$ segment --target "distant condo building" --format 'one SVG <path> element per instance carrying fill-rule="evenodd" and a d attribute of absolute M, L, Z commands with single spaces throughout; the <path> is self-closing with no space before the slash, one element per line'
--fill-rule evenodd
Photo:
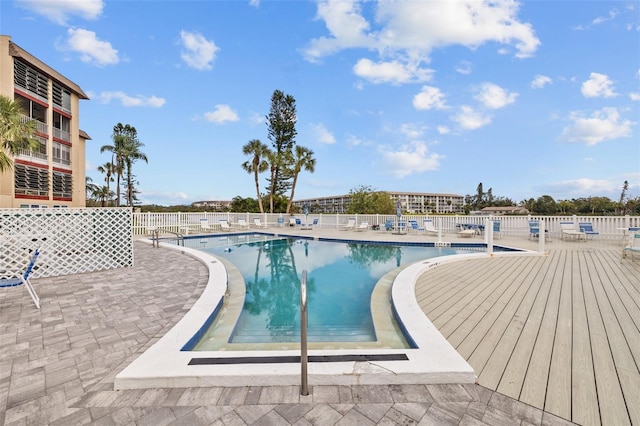
<path fill-rule="evenodd" d="M 399 200 L 403 212 L 423 214 L 430 213 L 464 213 L 464 197 L 460 195 L 452 194 L 408 192 L 396 192 L 386 191 L 395 203 Z M 293 203 L 299 212 L 304 208 L 305 203 L 309 203 L 311 212 L 316 213 L 347 213 L 350 202 L 350 195 L 342 195 L 296 200 Z"/>
<path fill-rule="evenodd" d="M 40 144 L 38 148 L 31 150 L 20 150 L 13 159 L 13 168 L 0 173 L 0 208 L 29 207 L 86 207 L 86 189 L 85 143 L 92 138 L 79 128 L 79 100 L 89 99 L 80 87 L 11 41 L 10 36 L 0 35 L 0 94 L 18 103 L 22 111 L 22 120 L 36 122 L 36 137 Z"/>

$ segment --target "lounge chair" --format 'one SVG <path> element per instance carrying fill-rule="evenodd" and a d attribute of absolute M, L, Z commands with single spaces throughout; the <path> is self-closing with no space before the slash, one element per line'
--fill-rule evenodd
<path fill-rule="evenodd" d="M 575 229 L 575 226 L 573 222 L 560 222 L 561 232 L 561 239 L 564 239 L 565 234 L 569 238 L 573 236 L 580 240 L 583 236 L 586 240 L 586 234 L 583 232 Z"/>
<path fill-rule="evenodd" d="M 244 230 L 249 229 L 249 225 L 246 221 L 245 219 L 238 219 L 235 225 L 238 229 Z"/>
<path fill-rule="evenodd" d="M 220 219 L 219 222 L 220 226 L 222 231 L 225 231 L 228 232 L 233 230 L 226 219 Z"/>
<path fill-rule="evenodd" d="M 204 218 L 202 219 L 200 219 L 200 227 L 203 231 L 214 232 L 216 231 L 216 227 L 208 222 L 208 219 Z"/>
<path fill-rule="evenodd" d="M 319 225 L 319 220 L 318 218 L 314 218 L 311 224 L 309 225 L 313 228 L 314 228 Z"/>
<path fill-rule="evenodd" d="M 425 231 L 424 227 L 419 227 L 417 221 L 415 220 L 409 220 L 410 228 L 410 230 L 415 231 L 419 233 L 423 233 Z"/>
<path fill-rule="evenodd" d="M 253 219 L 253 223 L 256 228 L 263 228 L 263 229 L 268 227 L 268 225 L 266 224 L 262 224 L 260 218 L 257 218 L 257 217 Z"/>
<path fill-rule="evenodd" d="M 369 227 L 369 222 L 367 221 L 363 221 L 365 222 L 361 222 L 358 226 L 354 228 L 354 230 L 360 232 L 367 231 Z"/>
<path fill-rule="evenodd" d="M 284 218 L 282 217 L 278 217 L 277 220 L 277 225 L 280 227 L 284 227 Z"/>
<path fill-rule="evenodd" d="M 499 221 L 493 221 L 493 235 L 499 239 L 500 239 L 502 234 L 501 229 L 501 222 Z"/>
<path fill-rule="evenodd" d="M 432 219 L 428 219 L 423 221 L 424 232 L 428 234 L 437 235 L 438 235 L 439 230 L 434 227 L 433 221 Z"/>
<path fill-rule="evenodd" d="M 354 218 L 349 218 L 347 224 L 339 226 L 339 229 L 342 230 L 351 230 L 355 228 L 356 224 L 356 219 Z"/>
<path fill-rule="evenodd" d="M 585 234 L 585 238 L 589 237 L 587 236 L 592 236 L 599 235 L 599 232 L 595 231 L 591 222 L 580 222 L 579 225 L 579 230 Z"/>
<path fill-rule="evenodd" d="M 539 238 L 540 230 L 538 221 L 530 221 L 529 224 L 530 233 L 529 235 L 529 239 L 534 238 Z M 545 230 L 545 241 L 551 242 L 551 239 L 548 230 Z"/>
<path fill-rule="evenodd" d="M 40 309 L 40 299 L 29 279 L 34 267 L 36 261 L 40 253 L 37 248 L 33 253 L 24 272 L 14 277 L 9 277 L 0 279 L 0 288 L 10 287 L 14 287 L 22 285 L 26 288 L 34 303 L 36 308 Z"/>
<path fill-rule="evenodd" d="M 470 228 L 461 228 L 460 232 L 459 230 L 458 232 L 458 236 L 461 237 L 468 237 L 470 238 L 475 236 L 476 234 L 476 229 Z"/>
<path fill-rule="evenodd" d="M 385 231 L 389 231 L 393 230 L 394 226 L 393 223 L 393 219 L 386 219 L 384 226 L 385 227 Z"/>
<path fill-rule="evenodd" d="M 636 232 L 630 236 L 628 245 L 622 250 L 621 263 L 622 259 L 626 258 L 627 253 L 630 253 L 632 261 L 634 261 L 634 253 L 640 253 L 640 233 Z"/>
<path fill-rule="evenodd" d="M 292 227 L 296 227 L 297 225 L 297 219 L 294 217 L 290 217 L 289 220 L 289 226 Z"/>

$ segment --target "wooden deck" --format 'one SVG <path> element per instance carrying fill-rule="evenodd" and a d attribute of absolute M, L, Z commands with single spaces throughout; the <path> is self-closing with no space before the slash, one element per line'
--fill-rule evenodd
<path fill-rule="evenodd" d="M 424 273 L 416 283 L 416 296 L 421 307 L 434 324 L 475 370 L 481 385 L 576 423 L 586 425 L 613 425 L 640 424 L 640 261 L 620 260 L 620 249 L 604 249 L 582 248 L 552 249 L 545 257 L 499 257 L 446 264 Z"/>

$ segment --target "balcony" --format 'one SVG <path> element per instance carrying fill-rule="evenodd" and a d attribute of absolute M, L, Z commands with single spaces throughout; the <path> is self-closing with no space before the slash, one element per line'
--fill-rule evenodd
<path fill-rule="evenodd" d="M 29 117 L 23 114 L 21 114 L 21 123 L 25 123 L 30 121 L 34 121 L 36 124 L 36 131 L 43 134 L 47 134 L 48 136 L 48 125 L 45 123 Z"/>
<path fill-rule="evenodd" d="M 26 149 L 19 149 L 16 157 L 21 158 L 34 163 L 47 164 L 48 158 L 46 152 L 39 152 Z"/>
<path fill-rule="evenodd" d="M 69 132 L 54 127 L 53 130 L 53 137 L 64 141 L 69 142 L 71 141 L 70 134 Z"/>
<path fill-rule="evenodd" d="M 70 159 L 66 159 L 54 156 L 51 161 L 55 164 L 62 165 L 60 166 L 65 166 L 65 168 L 71 168 L 71 163 Z"/>

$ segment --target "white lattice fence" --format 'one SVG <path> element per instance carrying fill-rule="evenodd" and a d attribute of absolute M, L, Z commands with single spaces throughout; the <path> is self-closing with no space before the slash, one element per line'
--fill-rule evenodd
<path fill-rule="evenodd" d="M 0 209 L 0 276 L 8 276 L 24 269 L 33 250 L 39 248 L 41 253 L 33 273 L 33 278 L 73 274 L 131 266 L 133 265 L 133 250 L 131 220 L 131 209 L 125 208 L 69 208 L 67 209 Z"/>

